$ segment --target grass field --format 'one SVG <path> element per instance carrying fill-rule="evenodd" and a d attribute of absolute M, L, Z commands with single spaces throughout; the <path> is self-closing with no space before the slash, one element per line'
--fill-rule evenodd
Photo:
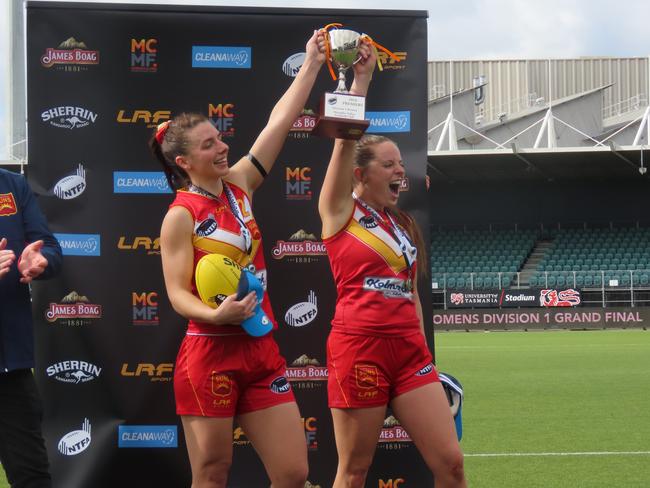
<path fill-rule="evenodd" d="M 464 386 L 466 397 L 463 413 L 464 431 L 462 446 L 466 456 L 466 470 L 470 488 L 615 488 L 650 487 L 650 332 L 638 330 L 586 331 L 450 333 L 436 335 L 437 364 L 440 370 L 456 375 Z"/>
<path fill-rule="evenodd" d="M 462 382 L 466 395 L 463 411 L 464 436 L 462 446 L 466 455 L 466 471 L 470 488 L 650 488 L 650 331 L 622 330 L 618 331 L 563 331 L 541 332 L 442 333 L 436 335 L 437 364 L 440 370 L 453 374 Z M 0 488 L 8 487 L 0 473 Z"/>

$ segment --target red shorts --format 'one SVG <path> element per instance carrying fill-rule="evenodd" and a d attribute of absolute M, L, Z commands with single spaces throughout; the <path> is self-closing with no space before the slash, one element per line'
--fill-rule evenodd
<path fill-rule="evenodd" d="M 405 337 L 382 337 L 346 334 L 332 329 L 327 342 L 328 388 L 329 408 L 363 408 L 387 405 L 392 399 L 402 394 L 427 384 L 440 381 L 432 361 L 432 357 L 426 345 L 424 336 L 419 332 Z"/>
<path fill-rule="evenodd" d="M 178 354 L 174 375 L 174 388 L 177 414 L 212 417 L 228 417 L 259 410 L 280 404 L 295 401 L 291 386 L 285 376 L 286 370 L 286 361 L 280 354 L 277 344 L 271 335 L 260 338 L 253 338 L 247 335 L 227 336 L 198 336 L 186 335 L 182 343 Z"/>

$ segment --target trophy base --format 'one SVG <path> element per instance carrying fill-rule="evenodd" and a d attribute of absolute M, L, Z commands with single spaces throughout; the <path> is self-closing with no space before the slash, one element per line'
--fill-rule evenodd
<path fill-rule="evenodd" d="M 311 131 L 312 134 L 320 137 L 356 140 L 360 139 L 370 125 L 370 120 L 356 120 L 328 117 L 319 117 L 314 128 Z"/>
<path fill-rule="evenodd" d="M 370 120 L 365 120 L 365 97 L 343 93 L 333 92 L 335 93 L 325 93 L 321 100 L 320 109 L 320 115 L 312 132 L 315 136 L 356 140 L 360 139 L 370 124 Z"/>

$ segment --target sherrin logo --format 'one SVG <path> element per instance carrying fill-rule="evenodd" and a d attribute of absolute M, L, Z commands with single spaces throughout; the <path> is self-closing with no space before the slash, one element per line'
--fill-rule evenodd
<path fill-rule="evenodd" d="M 76 129 L 85 127 L 96 122 L 98 115 L 91 111 L 81 107 L 71 106 L 60 106 L 46 110 L 40 114 L 43 122 L 46 122 L 55 127 L 67 129 Z"/>
<path fill-rule="evenodd" d="M 316 293 L 312 290 L 310 290 L 307 301 L 297 303 L 288 309 L 285 315 L 285 321 L 289 326 L 296 327 L 302 327 L 314 321 L 318 313 L 317 300 Z"/>
<path fill-rule="evenodd" d="M 293 54 L 286 59 L 282 65 L 282 69 L 285 75 L 292 77 L 296 77 L 301 67 L 304 62 L 306 57 L 306 53 L 301 52 Z"/>
<path fill-rule="evenodd" d="M 86 450 L 91 445 L 91 425 L 89 419 L 85 418 L 80 430 L 74 430 L 64 435 L 59 441 L 57 447 L 60 453 L 66 456 L 74 456 Z"/>
<path fill-rule="evenodd" d="M 72 384 L 86 383 L 95 379 L 100 375 L 102 368 L 86 361 L 70 360 L 54 363 L 46 368 L 46 373 L 48 377 L 53 378 L 60 382 Z"/>
<path fill-rule="evenodd" d="M 64 177 L 57 182 L 53 189 L 53 193 L 59 198 L 65 200 L 74 199 L 83 193 L 86 188 L 86 175 L 85 170 L 82 164 L 78 164 L 77 171 Z"/>

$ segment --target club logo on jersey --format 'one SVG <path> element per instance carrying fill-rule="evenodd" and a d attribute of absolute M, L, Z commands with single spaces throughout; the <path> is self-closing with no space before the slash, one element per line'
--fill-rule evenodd
<path fill-rule="evenodd" d="M 13 215 L 17 213 L 17 208 L 16 203 L 14 197 L 12 193 L 6 193 L 4 194 L 0 194 L 0 217 Z"/>

